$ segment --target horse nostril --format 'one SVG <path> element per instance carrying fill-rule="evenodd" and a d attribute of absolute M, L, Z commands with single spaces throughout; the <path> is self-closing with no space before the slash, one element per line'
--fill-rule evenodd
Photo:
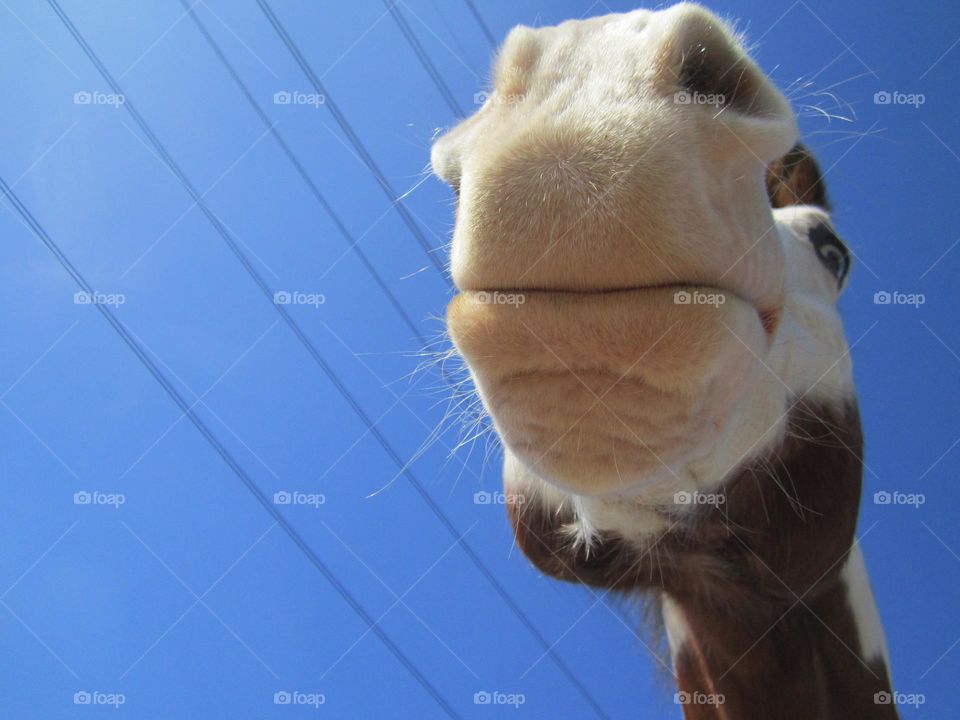
<path fill-rule="evenodd" d="M 776 92 L 762 73 L 739 45 L 728 29 L 715 17 L 701 8 L 685 9 L 679 20 L 673 41 L 678 59 L 673 68 L 674 81 L 693 97 L 696 104 L 720 106 L 743 114 L 756 116 L 781 114 L 784 109 Z"/>

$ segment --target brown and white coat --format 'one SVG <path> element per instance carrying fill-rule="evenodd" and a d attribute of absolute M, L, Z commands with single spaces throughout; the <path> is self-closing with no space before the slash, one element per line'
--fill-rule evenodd
<path fill-rule="evenodd" d="M 661 604 L 686 718 L 872 719 L 894 717 L 885 643 L 855 532 L 861 485 L 863 445 L 849 353 L 836 305 L 851 258 L 833 229 L 823 179 L 815 161 L 798 140 L 796 118 L 787 101 L 749 58 L 726 24 L 699 6 L 684 3 L 665 11 L 616 14 L 539 29 L 517 28 L 507 37 L 496 64 L 492 93 L 483 108 L 440 138 L 433 147 L 433 168 L 459 192 L 450 266 L 458 289 L 447 314 L 450 336 L 465 361 L 504 446 L 504 481 L 517 542 L 534 566 L 558 579 L 652 597 Z M 498 302 L 521 294 L 524 302 Z"/>

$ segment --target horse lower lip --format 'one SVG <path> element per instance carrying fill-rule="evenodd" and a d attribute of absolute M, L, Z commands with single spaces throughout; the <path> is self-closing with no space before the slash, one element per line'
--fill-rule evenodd
<path fill-rule="evenodd" d="M 448 325 L 452 339 L 470 367 L 483 401 L 507 447 L 537 475 L 575 493 L 595 495 L 624 489 L 624 485 L 648 481 L 696 459 L 712 441 L 745 388 L 769 341 L 755 308 L 735 295 L 707 287 L 678 289 L 662 287 L 597 293 L 516 292 L 499 291 L 462 293 L 448 307 Z"/>

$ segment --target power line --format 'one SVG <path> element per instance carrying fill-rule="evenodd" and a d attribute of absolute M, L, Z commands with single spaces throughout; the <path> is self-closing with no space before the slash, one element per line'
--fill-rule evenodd
<path fill-rule="evenodd" d="M 345 224 L 328 201 L 284 138 L 275 127 L 235 68 L 225 55 L 187 0 L 178 0 L 189 15 L 206 41 L 239 88 L 261 121 L 276 141 L 314 197 L 334 223 L 345 240 L 375 281 L 391 304 L 420 342 L 422 348 L 428 343 L 406 310 L 360 247 Z"/>
<path fill-rule="evenodd" d="M 421 64 L 430 76 L 433 82 L 454 114 L 459 118 L 465 117 L 465 113 L 458 103 L 454 95 L 438 70 L 403 16 L 396 4 L 396 0 L 383 0 L 384 4 L 393 17 L 407 41 L 417 56 Z"/>
<path fill-rule="evenodd" d="M 106 68 L 69 18 L 55 0 L 47 0 L 57 15 L 114 92 L 125 98 L 124 106 L 167 166 L 176 177 L 235 256 L 317 365 L 407 479 L 438 520 L 460 545 L 470 560 L 557 666 L 590 704 L 598 716 L 606 717 L 599 705 L 569 668 L 556 653 L 553 647 L 534 625 L 468 543 L 462 539 L 457 529 L 436 503 L 351 393 L 283 305 L 274 302 L 274 295 L 269 285 L 209 207 L 140 114 L 135 105 Z M 277 18 L 263 0 L 257 1 L 308 76 L 316 77 Z M 325 95 L 332 111 L 336 109 L 317 78 L 315 85 L 317 91 Z M 379 172 L 371 156 L 368 167 L 373 173 Z M 353 131 L 343 117 L 345 131 Z M 408 212 L 397 200 L 396 209 Z M 381 186 L 392 191 L 383 177 Z M 359 148 L 369 155 L 360 143 Z"/>
<path fill-rule="evenodd" d="M 94 303 L 97 309 L 185 415 L 255 498 L 306 556 L 309 561 L 325 578 L 341 597 L 376 635 L 418 682 L 433 698 L 450 718 L 459 718 L 457 714 L 413 663 L 393 641 L 289 523 L 246 472 L 170 382 L 124 325 L 116 317 L 106 304 Z M 93 288 L 30 212 L 1 176 L 0 189 L 29 228 L 50 251 L 83 291 L 93 296 Z M 53 6 L 57 0 L 48 0 Z"/>
<path fill-rule="evenodd" d="M 497 43 L 490 29 L 472 0 L 465 0 L 466 3 L 471 13 L 480 27 L 483 33 L 486 37 L 492 49 L 497 49 Z"/>
<path fill-rule="evenodd" d="M 125 98 L 125 106 L 170 169 L 178 178 L 270 302 L 340 392 L 360 414 L 366 425 L 370 427 L 370 421 L 362 413 L 359 407 L 284 307 L 275 303 L 270 287 L 243 253 L 154 134 L 133 104 L 56 1 L 47 0 L 55 12 L 115 93 Z M 191 419 L 201 432 L 228 463 L 308 557 L 336 588 L 366 620 L 370 617 L 337 580 L 262 494 L 238 464 L 229 456 L 209 430 L 190 412 Z M 429 692 L 450 717 L 458 717 L 452 709 L 400 650 L 377 626 L 371 626 L 391 651 Z M 161 382 L 182 408 L 189 408 L 173 387 L 166 382 Z M 159 380 L 163 377 L 142 351 L 137 353 Z M 75 270 L 71 273 L 79 283 L 82 279 Z M 118 330 L 124 329 L 114 318 L 112 322 Z M 61 253 L 55 253 L 62 262 L 67 259 Z M 64 267 L 72 268 L 68 260 Z M 43 230 L 36 224 L 36 230 Z M 98 305 L 102 312 L 106 309 Z"/>
<path fill-rule="evenodd" d="M 257 0 L 258 4 L 318 94 L 325 98 L 324 105 L 329 109 L 335 120 L 368 169 L 374 177 L 437 270 L 452 288 L 451 282 L 442 263 L 438 258 L 436 250 L 429 243 L 409 211 L 405 206 L 349 122 L 312 68 L 298 49 L 270 6 L 263 0 Z"/>
<path fill-rule="evenodd" d="M 576 676 L 556 653 L 553 644 L 549 643 L 486 565 L 466 541 L 462 541 L 461 546 L 468 557 L 513 613 L 540 645 L 555 664 L 590 705 L 599 717 L 607 717 L 598 703 Z M 342 118 L 341 126 L 349 136 L 356 137 L 346 120 L 328 95 L 314 72 L 266 0 L 257 0 L 258 4 L 303 71 L 314 85 L 316 91 L 325 95 L 327 104 L 338 118 Z M 351 402 L 357 413 L 368 423 L 371 432 L 376 438 L 436 517 L 455 538 L 459 535 L 453 524 L 423 487 L 384 436 L 372 425 L 364 412 L 351 397 Z M 369 169 L 376 174 L 376 165 L 370 157 Z M 358 151 L 364 146 L 359 144 Z"/>

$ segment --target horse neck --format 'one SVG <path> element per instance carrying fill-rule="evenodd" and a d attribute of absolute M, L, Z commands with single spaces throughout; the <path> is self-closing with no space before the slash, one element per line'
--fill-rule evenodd
<path fill-rule="evenodd" d="M 854 404 L 842 409 L 806 408 L 792 419 L 792 430 L 781 449 L 763 463 L 742 473 L 725 487 L 726 505 L 710 509 L 676 552 L 662 584 L 664 617 L 686 719 L 739 720 L 774 717 L 784 720 L 860 718 L 868 720 L 895 718 L 885 644 L 855 529 L 862 471 L 860 425 Z"/>
<path fill-rule="evenodd" d="M 756 718 L 778 718 L 784 720 L 838 720 L 850 718 L 873 720 L 896 718 L 885 655 L 863 645 L 862 598 L 853 599 L 843 573 L 812 595 L 798 598 L 784 605 L 775 602 L 761 608 L 722 608 L 696 597 L 664 598 L 664 612 L 678 688 L 675 698 L 683 707 L 685 720 L 744 720 Z"/>

